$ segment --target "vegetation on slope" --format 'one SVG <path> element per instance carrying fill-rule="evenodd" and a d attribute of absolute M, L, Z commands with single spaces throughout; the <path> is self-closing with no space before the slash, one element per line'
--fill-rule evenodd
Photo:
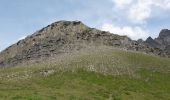
<path fill-rule="evenodd" d="M 81 51 L 70 54 L 66 54 L 59 57 L 54 60 L 47 61 L 43 63 L 39 64 L 23 65 L 11 68 L 0 69 L 0 100 L 170 100 L 170 59 L 166 58 L 162 58 L 141 53 L 123 50 L 112 48 L 101 48 L 95 48 Z"/>

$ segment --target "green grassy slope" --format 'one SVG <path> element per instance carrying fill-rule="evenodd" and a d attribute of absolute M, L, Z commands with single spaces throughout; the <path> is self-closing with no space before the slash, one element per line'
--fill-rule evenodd
<path fill-rule="evenodd" d="M 94 49 L 77 52 L 74 54 L 69 54 L 59 57 L 52 61 L 48 61 L 40 64 L 24 65 L 11 68 L 0 69 L 0 100 L 170 100 L 170 59 L 166 58 L 162 58 L 141 53 L 110 48 L 96 48 Z"/>

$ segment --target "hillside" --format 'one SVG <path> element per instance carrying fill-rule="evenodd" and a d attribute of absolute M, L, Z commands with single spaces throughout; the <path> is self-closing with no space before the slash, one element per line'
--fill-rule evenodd
<path fill-rule="evenodd" d="M 139 51 L 143 52 L 162 56 L 167 57 L 169 56 L 168 53 L 164 52 L 162 49 L 153 47 L 148 45 L 148 43 L 137 41 L 132 40 L 126 36 L 121 36 L 107 32 L 98 30 L 94 28 L 91 28 L 83 24 L 82 22 L 78 21 L 59 21 L 54 23 L 53 23 L 42 29 L 29 36 L 23 40 L 21 40 L 15 44 L 14 44 L 6 49 L 0 53 L 0 67 L 8 67 L 14 66 L 20 64 L 26 64 L 35 63 L 54 58 L 54 59 L 59 55 L 70 52 L 77 51 L 92 46 L 106 46 L 122 48 L 129 50 Z"/>
<path fill-rule="evenodd" d="M 95 47 L 91 48 L 85 49 L 71 53 L 66 54 L 59 57 L 55 60 L 52 60 L 36 64 L 23 65 L 9 68 L 0 69 L 0 99 L 3 100 L 169 100 L 170 98 L 170 60 L 169 58 L 163 58 L 142 53 L 138 52 L 124 50 L 115 48 L 105 47 L 97 48 Z"/>
<path fill-rule="evenodd" d="M 89 27 L 79 21 L 60 21 L 51 24 L 27 37 L 10 46 L 0 53 L 0 100 L 170 100 L 170 66 L 169 43 L 169 30 L 162 30 L 158 38 L 154 39 L 150 37 L 145 41 L 141 40 L 136 41 L 131 39 L 126 36 L 121 36 Z"/>

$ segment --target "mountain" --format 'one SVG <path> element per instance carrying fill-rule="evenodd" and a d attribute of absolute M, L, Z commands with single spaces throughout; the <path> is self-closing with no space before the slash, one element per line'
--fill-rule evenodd
<path fill-rule="evenodd" d="M 145 44 L 145 42 L 137 41 L 132 40 L 126 36 L 121 36 L 107 32 L 98 30 L 98 29 L 88 27 L 81 22 L 79 21 L 58 21 L 36 32 L 22 40 L 21 40 L 15 44 L 14 44 L 6 49 L 0 53 L 0 67 L 10 66 L 14 66 L 20 64 L 26 64 L 39 62 L 54 58 L 58 56 L 59 55 L 70 52 L 77 51 L 84 48 L 92 46 L 108 46 L 121 48 L 129 50 L 139 51 L 163 56 L 167 56 L 163 50 L 162 48 L 156 48 L 150 44 L 152 44 L 157 45 L 157 43 L 162 43 L 166 45 L 167 45 L 167 41 L 169 44 L 169 42 L 168 38 L 164 38 L 164 37 L 169 34 L 165 30 L 161 32 L 160 37 L 156 39 L 154 44 L 152 39 L 151 42 L 147 42 L 151 40 L 149 38 Z M 165 46 L 166 50 L 168 50 L 169 46 Z"/>
<path fill-rule="evenodd" d="M 146 43 L 150 45 L 151 47 L 155 48 L 159 48 L 160 49 L 165 53 L 167 54 L 165 55 L 170 55 L 170 30 L 166 29 L 163 29 L 160 33 L 158 37 L 159 38 L 152 39 L 151 37 L 147 38 Z"/>
<path fill-rule="evenodd" d="M 6 67 L 4 68 L 0 68 L 0 100 L 170 100 L 170 58 L 166 58 L 167 54 L 163 51 L 166 49 L 168 35 L 162 35 L 157 40 L 150 37 L 145 41 L 141 39 L 137 41 L 132 40 L 126 36 L 121 36 L 89 27 L 78 21 L 61 21 L 50 24 L 46 27 L 19 41 L 6 49 L 0 53 L 0 67 Z M 164 55 L 165 57 L 159 57 Z M 161 41 L 163 42 L 156 42 Z"/>

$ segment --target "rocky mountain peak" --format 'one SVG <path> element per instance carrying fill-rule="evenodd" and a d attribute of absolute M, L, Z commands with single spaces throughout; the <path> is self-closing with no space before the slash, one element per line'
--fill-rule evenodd
<path fill-rule="evenodd" d="M 166 29 L 165 29 L 161 30 L 161 31 L 158 38 L 161 38 L 170 37 L 170 30 Z"/>
<path fill-rule="evenodd" d="M 34 33 L 33 36 L 44 35 L 44 36 L 49 35 L 49 36 L 51 35 L 55 36 L 57 34 L 63 34 L 63 32 L 67 34 L 70 34 L 71 32 L 68 31 L 73 31 L 72 34 L 74 31 L 74 33 L 79 31 L 79 32 L 84 30 L 88 28 L 87 26 L 80 21 L 63 21 L 65 20 L 61 21 L 55 22 L 49 25 Z"/>
<path fill-rule="evenodd" d="M 145 42 L 154 48 L 158 48 L 164 52 L 168 55 L 170 55 L 170 30 L 166 29 L 165 29 L 161 30 L 161 32 L 159 34 L 158 38 L 152 39 L 150 36 Z"/>
<path fill-rule="evenodd" d="M 19 41 L 6 49 L 0 53 L 0 67 L 9 66 L 14 66 L 18 64 L 29 63 L 39 62 L 48 59 L 55 58 L 59 55 L 75 51 L 92 46 L 108 46 L 122 48 L 129 50 L 141 51 L 144 52 L 149 53 L 153 53 L 157 55 L 161 55 L 164 56 L 164 52 L 163 54 L 159 49 L 155 49 L 144 42 L 142 41 L 144 40 L 134 41 L 132 40 L 126 36 L 121 36 L 107 32 L 103 31 L 93 28 L 91 28 L 87 26 L 80 21 L 59 21 L 51 24 L 45 27 L 22 40 Z M 148 38 L 148 42 L 150 40 L 154 40 L 150 38 Z"/>
<path fill-rule="evenodd" d="M 147 41 L 153 41 L 152 37 L 149 36 L 146 40 Z"/>
<path fill-rule="evenodd" d="M 39 60 L 45 59 L 57 56 L 57 55 L 81 49 L 91 45 L 92 46 L 102 45 L 113 46 L 121 46 L 125 45 L 129 41 L 128 37 L 115 35 L 110 33 L 98 30 L 94 28 L 91 28 L 87 26 L 80 21 L 59 21 L 51 24 L 37 31 L 31 35 L 22 40 L 19 41 L 6 49 L 0 53 L 0 67 L 3 66 L 12 66 L 20 63 L 31 62 L 35 62 Z"/>
<path fill-rule="evenodd" d="M 170 30 L 166 29 L 163 29 L 160 33 L 158 38 L 155 39 L 155 41 L 162 45 L 164 45 L 165 48 L 167 45 L 170 45 Z"/>
<path fill-rule="evenodd" d="M 70 21 L 60 20 L 62 21 L 58 21 L 51 24 L 44 28 L 51 27 L 52 28 L 57 27 L 61 27 L 59 28 L 71 26 L 73 27 L 74 26 L 79 26 L 77 25 L 83 26 L 87 26 L 85 24 L 80 21 Z"/>
<path fill-rule="evenodd" d="M 158 44 L 152 37 L 148 37 L 145 42 L 150 45 L 150 46 L 155 48 L 159 48 L 160 44 L 159 46 L 159 42 Z"/>

